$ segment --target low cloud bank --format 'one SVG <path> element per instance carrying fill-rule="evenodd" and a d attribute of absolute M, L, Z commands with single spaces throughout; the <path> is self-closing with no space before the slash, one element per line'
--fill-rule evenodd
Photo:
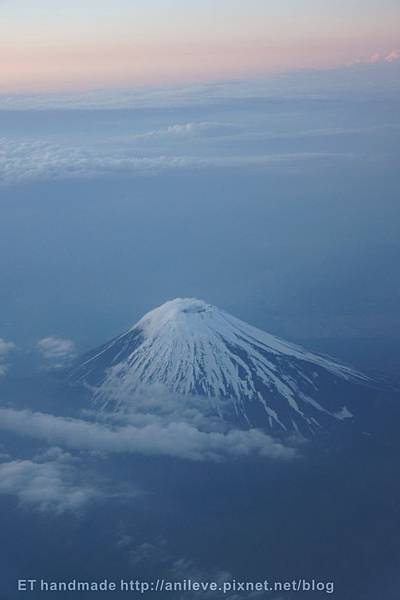
<path fill-rule="evenodd" d="M 128 453 L 152 456 L 166 456 L 197 461 L 208 460 L 215 461 L 252 456 L 258 456 L 284 460 L 296 458 L 296 450 L 279 443 L 261 431 L 254 429 L 246 430 L 232 429 L 225 432 L 201 431 L 189 423 L 177 422 L 161 425 L 160 423 L 148 424 L 142 427 L 130 425 L 112 428 L 102 424 L 76 419 L 61 417 L 27 410 L 19 411 L 4 408 L 0 410 L 0 428 L 19 434 L 74 449 L 110 453 Z"/>
<path fill-rule="evenodd" d="M 68 511 L 75 511 L 81 509 L 89 502 L 100 495 L 99 491 L 87 484 L 79 482 L 75 469 L 66 458 L 68 455 L 62 454 L 51 457 L 49 461 L 38 460 L 14 460 L 0 463 L 0 494 L 17 496 L 20 505 L 36 509 L 41 512 L 52 511 L 58 514 Z"/>
<path fill-rule="evenodd" d="M 134 497 L 140 492 L 133 486 L 107 483 L 103 478 L 99 481 L 88 473 L 81 460 L 58 447 L 50 447 L 44 452 L 28 459 L 14 459 L 8 455 L 0 456 L 0 494 L 16 496 L 20 506 L 43 512 L 52 512 L 58 515 L 67 512 L 79 512 L 95 501 L 102 500 L 109 498 Z"/>

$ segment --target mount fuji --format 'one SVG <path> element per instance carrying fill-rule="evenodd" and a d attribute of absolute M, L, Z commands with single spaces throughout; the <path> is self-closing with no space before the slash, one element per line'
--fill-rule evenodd
<path fill-rule="evenodd" d="M 262 427 L 275 433 L 308 435 L 340 423 L 353 420 L 362 408 L 365 390 L 370 384 L 369 378 L 354 369 L 326 356 L 315 354 L 254 327 L 206 302 L 191 298 L 176 298 L 149 312 L 126 332 L 83 357 L 72 369 L 73 381 L 83 383 L 92 390 L 95 404 L 103 410 L 123 411 L 126 406 L 134 407 L 137 395 L 144 390 L 163 390 L 184 402 L 189 396 L 199 410 L 211 407 L 216 416 L 241 422 L 245 425 Z"/>

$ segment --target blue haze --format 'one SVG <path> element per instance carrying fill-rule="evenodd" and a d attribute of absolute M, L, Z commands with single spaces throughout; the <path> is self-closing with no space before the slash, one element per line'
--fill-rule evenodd
<path fill-rule="evenodd" d="M 397 263 L 400 250 L 398 152 L 400 137 L 398 90 L 391 83 L 398 69 L 394 65 L 380 90 L 368 91 L 366 74 L 360 67 L 359 81 L 334 93 L 326 82 L 341 78 L 337 72 L 321 74 L 317 84 L 308 74 L 293 76 L 292 88 L 285 79 L 276 89 L 259 84 L 232 83 L 166 92 L 165 99 L 156 91 L 133 98 L 116 95 L 107 101 L 110 108 L 94 108 L 95 100 L 66 98 L 62 109 L 59 98 L 35 99 L 41 109 L 29 110 L 30 98 L 17 110 L 3 109 L 0 113 L 1 140 L 0 177 L 1 218 L 0 225 L 0 336 L 28 346 L 48 334 L 72 338 L 83 351 L 127 327 L 152 307 L 175 296 L 200 296 L 265 329 L 290 339 L 311 340 L 323 349 L 336 352 L 336 341 L 346 354 L 345 341 L 369 339 L 371 355 L 386 368 L 380 357 L 386 343 L 389 356 L 400 340 L 398 308 L 400 285 Z M 354 360 L 365 360 L 355 348 Z"/>

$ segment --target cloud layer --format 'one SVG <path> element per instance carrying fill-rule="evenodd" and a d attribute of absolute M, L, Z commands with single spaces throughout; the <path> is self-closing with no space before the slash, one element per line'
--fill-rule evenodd
<path fill-rule="evenodd" d="M 56 145 L 45 141 L 30 141 L 22 142 L 2 138 L 0 142 L 0 184 L 8 184 L 41 180 L 81 179 L 113 175 L 149 175 L 169 171 L 209 169 L 221 169 L 254 168 L 261 169 L 281 167 L 288 168 L 306 163 L 325 162 L 331 163 L 333 160 L 350 158 L 348 155 L 328 152 L 296 152 L 261 154 L 191 156 L 177 155 L 138 156 L 130 149 L 116 151 L 115 149 L 99 151 L 94 148 L 80 146 L 74 147 Z"/>
<path fill-rule="evenodd" d="M 0 140 L 0 184 L 23 182 L 116 176 L 145 175 L 194 169 L 292 169 L 295 164 L 301 168 L 308 162 L 312 165 L 355 157 L 349 144 L 304 140 L 304 130 L 314 127 L 316 131 L 326 128 L 326 111 L 334 108 L 332 125 L 342 127 L 348 121 L 341 113 L 348 106 L 352 110 L 355 99 L 364 103 L 366 95 L 396 97 L 399 89 L 399 49 L 393 49 L 352 63 L 346 67 L 322 71 L 310 70 L 272 77 L 165 88 L 142 88 L 69 94 L 23 95 L 0 96 L 1 120 L 3 136 Z M 356 145 L 356 155 L 364 159 L 366 152 L 373 153 L 375 144 Z M 354 133 L 354 127 L 369 128 L 360 116 L 360 122 L 353 123 L 351 131 L 344 127 L 349 134 Z M 389 112 L 387 118 L 382 116 L 384 126 L 396 121 L 396 115 Z M 17 108 L 26 111 L 22 120 Z M 339 118 L 334 117 L 337 109 Z"/>

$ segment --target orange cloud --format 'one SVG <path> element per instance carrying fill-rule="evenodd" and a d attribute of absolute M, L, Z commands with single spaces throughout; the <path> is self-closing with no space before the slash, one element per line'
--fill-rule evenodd
<path fill-rule="evenodd" d="M 394 50 L 385 56 L 385 61 L 389 62 L 393 62 L 399 60 L 400 58 L 400 50 Z"/>

